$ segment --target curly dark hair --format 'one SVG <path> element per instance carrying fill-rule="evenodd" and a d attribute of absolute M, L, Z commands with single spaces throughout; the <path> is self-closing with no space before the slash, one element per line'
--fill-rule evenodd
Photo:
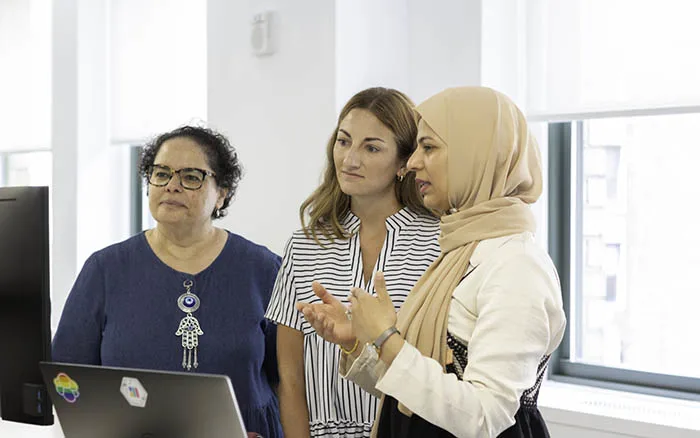
<path fill-rule="evenodd" d="M 197 143 L 202 149 L 210 166 L 215 174 L 215 181 L 220 188 L 228 189 L 222 208 L 213 210 L 211 217 L 217 219 L 224 217 L 227 213 L 227 209 L 242 177 L 243 170 L 238 158 L 237 152 L 224 135 L 208 128 L 187 125 L 162 134 L 143 146 L 139 166 L 139 172 L 147 185 L 148 183 L 149 171 L 162 145 L 167 141 L 174 138 L 185 137 Z"/>

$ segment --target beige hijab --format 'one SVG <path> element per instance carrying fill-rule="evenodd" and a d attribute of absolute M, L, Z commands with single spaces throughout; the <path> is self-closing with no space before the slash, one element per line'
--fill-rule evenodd
<path fill-rule="evenodd" d="M 417 112 L 447 146 L 448 160 L 448 196 L 453 212 L 442 217 L 440 242 L 441 254 L 417 283 L 399 312 L 397 327 L 408 342 L 417 347 L 424 356 L 431 357 L 445 366 L 453 360 L 446 344 L 448 315 L 453 292 L 465 274 L 475 248 L 481 240 L 535 230 L 535 221 L 528 205 L 536 201 L 542 192 L 542 179 L 540 157 L 536 141 L 529 131 L 524 116 L 512 101 L 503 94 L 485 87 L 460 87 L 446 90 L 430 98 L 418 106 Z M 406 415 L 412 415 L 409 409 L 399 403 L 399 410 Z"/>

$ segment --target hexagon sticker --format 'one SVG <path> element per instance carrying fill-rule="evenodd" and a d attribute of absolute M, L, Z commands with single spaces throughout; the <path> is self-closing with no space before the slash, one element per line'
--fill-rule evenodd
<path fill-rule="evenodd" d="M 135 378 L 123 377 L 122 379 L 120 391 L 128 403 L 133 407 L 145 408 L 147 402 L 148 394 L 146 390 L 139 380 Z"/>

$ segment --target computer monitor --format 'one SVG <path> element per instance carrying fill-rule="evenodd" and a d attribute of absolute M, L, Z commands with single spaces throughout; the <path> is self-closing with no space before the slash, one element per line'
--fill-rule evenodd
<path fill-rule="evenodd" d="M 37 425 L 49 425 L 54 423 L 51 403 L 43 383 L 39 362 L 50 360 L 51 329 L 50 324 L 49 255 L 49 192 L 47 187 L 0 187 L 0 417 L 4 420 Z"/>

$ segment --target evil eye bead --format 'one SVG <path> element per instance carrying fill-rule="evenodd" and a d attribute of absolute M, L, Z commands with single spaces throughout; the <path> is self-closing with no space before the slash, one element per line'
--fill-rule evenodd
<path fill-rule="evenodd" d="M 178 299 L 178 306 L 181 311 L 188 313 L 192 313 L 196 311 L 200 306 L 200 301 L 197 295 L 190 293 L 186 293 L 181 295 Z"/>

